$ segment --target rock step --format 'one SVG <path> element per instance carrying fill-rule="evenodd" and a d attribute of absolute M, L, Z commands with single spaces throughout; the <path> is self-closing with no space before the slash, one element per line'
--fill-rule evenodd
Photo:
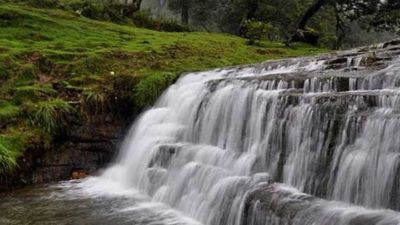
<path fill-rule="evenodd" d="M 329 201 L 299 192 L 293 188 L 279 183 L 261 185 L 248 193 L 245 199 L 240 224 L 263 225 L 267 224 L 272 225 L 288 224 L 295 225 L 311 225 L 315 224 L 334 225 L 396 225 L 400 224 L 400 213 L 389 210 L 376 210 L 368 209 L 357 206 L 347 204 L 340 202 Z"/>

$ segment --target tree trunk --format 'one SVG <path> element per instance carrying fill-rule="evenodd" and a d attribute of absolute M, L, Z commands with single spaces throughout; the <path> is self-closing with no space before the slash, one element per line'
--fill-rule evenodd
<path fill-rule="evenodd" d="M 258 0 L 248 0 L 247 7 L 248 13 L 247 11 L 246 19 L 251 20 L 251 19 L 255 19 L 255 17 L 259 4 L 258 5 Z"/>
<path fill-rule="evenodd" d="M 189 23 L 189 13 L 190 3 L 189 1 L 191 0 L 182 0 L 181 3 L 181 19 L 183 24 L 188 25 Z"/>
<path fill-rule="evenodd" d="M 337 40 L 335 44 L 334 49 L 339 50 L 343 44 L 343 42 L 346 36 L 345 24 L 341 18 L 340 13 L 339 7 L 336 5 L 335 4 L 335 8 L 336 26 L 336 32 Z"/>
<path fill-rule="evenodd" d="M 316 0 L 313 4 L 305 13 L 301 19 L 296 29 L 305 30 L 307 24 L 312 17 L 325 5 L 330 1 L 328 0 Z"/>

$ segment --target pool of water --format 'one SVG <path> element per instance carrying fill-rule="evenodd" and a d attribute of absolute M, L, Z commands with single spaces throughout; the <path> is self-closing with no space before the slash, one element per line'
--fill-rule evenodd
<path fill-rule="evenodd" d="M 104 185 L 104 182 L 99 182 L 99 178 L 91 178 L 81 181 L 70 181 L 53 184 L 29 187 L 0 195 L 0 225 L 13 225 L 110 225 L 114 224 L 119 225 L 182 225 L 200 224 L 163 204 L 150 201 L 148 197 L 141 194 L 137 191 L 133 189 L 120 187 L 115 184 Z"/>

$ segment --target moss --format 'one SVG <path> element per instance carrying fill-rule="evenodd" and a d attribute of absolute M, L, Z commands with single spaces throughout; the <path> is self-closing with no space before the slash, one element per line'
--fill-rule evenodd
<path fill-rule="evenodd" d="M 173 73 L 153 73 L 146 76 L 138 83 L 134 89 L 134 93 L 135 105 L 139 107 L 145 107 L 153 104 L 156 100 L 162 93 L 165 89 L 173 83 L 173 81 L 177 79 L 177 75 Z"/>

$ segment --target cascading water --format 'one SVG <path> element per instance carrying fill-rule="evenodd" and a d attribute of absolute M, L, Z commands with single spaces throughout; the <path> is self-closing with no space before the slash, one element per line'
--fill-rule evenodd
<path fill-rule="evenodd" d="M 400 73 L 399 42 L 395 41 L 376 47 L 343 52 L 337 55 L 269 62 L 261 65 L 199 73 L 188 74 L 167 90 L 154 107 L 143 114 L 135 124 L 127 137 L 116 165 L 105 172 L 97 183 L 103 185 L 108 182 L 116 182 L 127 188 L 134 188 L 147 195 L 155 202 L 162 202 L 203 224 L 212 225 L 261 224 L 400 224 L 400 213 L 384 209 L 400 210 Z M 309 195 L 299 193 L 285 186 L 272 184 L 274 181 L 288 184 Z M 346 203 L 333 202 L 329 200 L 341 201 Z M 375 208 L 368 210 L 360 207 Z M 327 199 L 321 200 L 311 196 Z M 353 206 L 344 203 L 360 205 Z"/>

